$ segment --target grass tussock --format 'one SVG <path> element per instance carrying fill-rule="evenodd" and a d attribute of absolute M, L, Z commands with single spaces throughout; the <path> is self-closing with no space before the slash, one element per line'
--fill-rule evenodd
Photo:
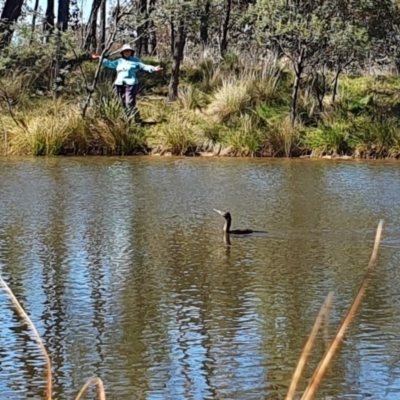
<path fill-rule="evenodd" d="M 196 126 L 191 118 L 179 111 L 174 111 L 167 122 L 163 123 L 151 130 L 149 137 L 149 143 L 155 153 L 165 154 L 167 151 L 173 155 L 187 155 L 190 151 L 194 153 L 196 146 L 196 142 L 195 138 L 196 134 Z"/>
<path fill-rule="evenodd" d="M 251 96 L 248 89 L 248 83 L 244 81 L 229 80 L 224 80 L 221 87 L 216 90 L 212 97 L 212 99 L 206 111 L 208 115 L 216 121 L 226 123 L 230 121 L 235 117 L 250 110 L 251 100 Z"/>
<path fill-rule="evenodd" d="M 42 155 L 57 155 L 62 154 L 64 145 L 71 136 L 78 134 L 84 134 L 88 124 L 80 118 L 79 110 L 71 104 L 58 102 L 50 103 L 46 108 L 47 114 L 40 110 L 34 110 L 30 111 L 19 118 L 9 119 L 7 128 L 9 140 L 8 141 L 8 148 L 9 154 L 26 154 L 39 156 Z"/>
<path fill-rule="evenodd" d="M 264 139 L 265 133 L 259 128 L 258 123 L 259 122 L 256 116 L 247 114 L 242 114 L 237 124 L 233 127 L 228 129 L 222 140 L 226 147 L 225 154 L 228 154 L 236 156 L 254 156 L 260 152 Z"/>
<path fill-rule="evenodd" d="M 7 132 L 7 154 L 14 155 L 55 156 L 65 154 L 115 154 L 119 155 L 132 154 L 142 151 L 146 148 L 146 142 L 141 127 L 134 123 L 134 118 L 125 116 L 122 107 L 113 99 L 107 99 L 102 98 L 95 106 L 92 114 L 89 118 L 83 119 L 81 113 L 81 108 L 77 105 L 63 100 L 49 101 L 41 108 L 22 113 L 3 119 L 3 132 Z"/>
<path fill-rule="evenodd" d="M 0 110 L 3 108 L 9 111 L 18 105 L 21 109 L 29 105 L 29 95 L 30 89 L 33 85 L 36 78 L 24 70 L 16 70 L 18 71 L 9 72 L 0 78 Z"/>
<path fill-rule="evenodd" d="M 208 105 L 210 100 L 209 95 L 192 85 L 188 85 L 188 86 L 181 89 L 180 88 L 178 102 L 179 106 L 184 110 L 194 110 L 198 109 L 199 110 L 204 109 Z"/>

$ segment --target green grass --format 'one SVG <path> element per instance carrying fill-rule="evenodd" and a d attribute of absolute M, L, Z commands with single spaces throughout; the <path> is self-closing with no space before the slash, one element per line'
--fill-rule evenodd
<path fill-rule="evenodd" d="M 400 157 L 400 78 L 389 76 L 380 77 L 366 76 L 344 76 L 340 78 L 337 99 L 333 105 L 331 87 L 327 91 L 324 100 L 324 109 L 321 114 L 307 79 L 302 84 L 299 99 L 299 122 L 292 127 L 289 116 L 293 75 L 283 65 L 271 63 L 250 68 L 238 61 L 235 53 L 229 54 L 219 63 L 206 51 L 196 58 L 186 60 L 182 67 L 182 77 L 178 100 L 173 104 L 166 103 L 164 96 L 168 89 L 168 72 L 157 76 L 143 75 L 141 82 L 144 89 L 139 96 L 138 106 L 143 119 L 154 124 L 138 125 L 124 115 L 123 108 L 112 92 L 109 73 L 102 74 L 86 119 L 82 119 L 79 103 L 85 98 L 78 71 L 74 70 L 67 79 L 69 89 L 56 100 L 43 93 L 38 95 L 35 86 L 38 82 L 26 72 L 16 71 L 0 78 L 0 115 L 2 128 L 0 134 L 0 152 L 11 154 L 49 155 L 78 154 L 105 154 L 170 153 L 176 155 L 192 155 L 204 152 L 212 152 L 223 155 L 242 156 L 292 157 L 307 154 L 317 157 L 328 155 L 336 156 L 347 155 L 365 158 Z M 84 62 L 82 67 L 90 78 L 94 73 L 94 63 Z M 147 63 L 157 64 L 157 60 L 148 58 Z"/>

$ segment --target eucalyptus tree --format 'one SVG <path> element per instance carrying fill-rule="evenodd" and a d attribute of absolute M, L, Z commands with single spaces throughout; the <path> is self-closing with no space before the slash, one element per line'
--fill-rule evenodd
<path fill-rule="evenodd" d="M 220 50 L 220 52 L 222 56 L 226 53 L 228 46 L 228 38 L 229 28 L 231 20 L 232 8 L 232 0 L 225 0 L 224 5 L 224 12 L 221 29 Z"/>
<path fill-rule="evenodd" d="M 91 10 L 88 23 L 86 29 L 85 37 L 83 41 L 83 49 L 90 51 L 96 51 L 97 45 L 97 25 L 98 13 L 102 4 L 103 0 L 92 0 Z"/>
<path fill-rule="evenodd" d="M 200 14 L 200 38 L 201 42 L 204 46 L 208 44 L 209 36 L 210 14 L 211 6 L 211 0 L 207 0 L 201 5 Z"/>
<path fill-rule="evenodd" d="M 135 0 L 136 15 L 137 23 L 137 35 L 138 35 L 136 47 L 138 55 L 145 54 L 149 54 L 153 52 L 155 47 L 154 38 L 155 40 L 154 30 L 155 26 L 152 17 L 154 15 L 156 4 L 156 0 Z"/>
<path fill-rule="evenodd" d="M 178 90 L 180 75 L 180 67 L 184 54 L 184 50 L 186 43 L 188 31 L 190 24 L 190 17 L 193 6 L 189 0 L 177 0 L 172 2 L 167 0 L 170 30 L 172 58 L 172 69 L 168 92 L 168 100 L 173 101 L 177 99 L 178 95 Z"/>
<path fill-rule="evenodd" d="M 57 21 L 58 29 L 62 31 L 66 31 L 68 28 L 69 12 L 70 0 L 58 0 L 58 8 Z"/>
<path fill-rule="evenodd" d="M 321 2 L 321 7 L 317 8 L 315 12 L 320 21 L 324 21 L 325 37 L 321 37 L 321 47 L 315 56 L 311 57 L 311 72 L 314 77 L 315 87 L 315 95 L 318 101 L 320 111 L 323 111 L 323 100 L 329 87 L 332 92 L 332 102 L 336 101 L 339 77 L 348 67 L 362 67 L 366 60 L 369 51 L 371 47 L 371 40 L 367 30 L 357 18 L 359 8 L 357 4 L 357 0 L 350 2 L 340 0 Z M 333 72 L 334 78 L 330 85 L 327 81 L 327 74 Z"/>
<path fill-rule="evenodd" d="M 254 22 L 259 42 L 263 43 L 268 48 L 279 52 L 291 62 L 295 76 L 292 89 L 291 111 L 290 115 L 292 124 L 295 124 L 297 116 L 297 108 L 301 82 L 308 67 L 315 63 L 319 62 L 321 53 L 325 50 L 329 32 L 329 22 L 320 17 L 319 12 L 324 1 L 307 0 L 302 2 L 287 0 L 258 0 L 256 5 L 251 8 L 254 15 Z"/>
<path fill-rule="evenodd" d="M 332 87 L 332 103 L 335 102 L 338 90 L 338 84 L 340 75 L 350 66 L 361 66 L 364 64 L 371 46 L 370 38 L 365 28 L 336 19 L 332 21 L 332 34 L 330 35 L 326 51 L 326 59 L 328 66 L 334 73 L 334 77 Z"/>
<path fill-rule="evenodd" d="M 33 14 L 32 18 L 31 29 L 32 33 L 31 40 L 31 43 L 33 39 L 33 35 L 36 28 L 36 21 L 38 14 L 39 4 L 39 0 L 35 0 L 33 10 L 32 9 Z"/>
<path fill-rule="evenodd" d="M 295 77 L 292 90 L 291 111 L 291 121 L 293 125 L 296 121 L 298 98 L 302 80 L 306 74 L 313 74 L 315 79 L 321 78 L 321 82 L 317 82 L 316 96 L 318 100 L 321 112 L 323 108 L 322 100 L 326 92 L 326 71 L 334 71 L 335 76 L 332 85 L 333 101 L 336 97 L 339 76 L 348 67 L 354 65 L 362 66 L 366 59 L 367 54 L 373 50 L 377 53 L 379 40 L 383 38 L 382 28 L 389 26 L 393 18 L 388 16 L 385 10 L 385 17 L 380 22 L 376 15 L 378 11 L 378 0 L 355 0 L 351 2 L 340 0 L 306 0 L 301 2 L 290 0 L 257 0 L 256 4 L 251 9 L 258 42 L 285 57 L 291 62 Z M 369 27 L 371 21 L 380 26 Z M 371 4 L 377 6 L 371 8 Z"/>
<path fill-rule="evenodd" d="M 100 8 L 100 30 L 99 41 L 97 44 L 97 53 L 101 53 L 104 49 L 106 44 L 106 29 L 107 11 L 107 7 L 106 0 L 102 0 Z"/>
<path fill-rule="evenodd" d="M 3 48 L 9 44 L 11 40 L 13 35 L 14 27 L 18 20 L 21 15 L 22 7 L 25 0 L 6 0 L 4 4 L 0 18 L 0 49 Z"/>
<path fill-rule="evenodd" d="M 47 4 L 46 9 L 44 23 L 44 31 L 46 31 L 50 34 L 53 32 L 54 28 L 54 19 L 55 21 L 54 6 L 55 8 L 54 0 L 47 0 Z"/>
<path fill-rule="evenodd" d="M 199 0 L 198 0 L 200 12 L 199 19 L 200 23 L 199 27 L 200 39 L 201 43 L 209 45 L 218 41 L 218 49 L 221 56 L 224 56 L 228 49 L 230 43 L 234 43 L 235 48 L 243 47 L 249 50 L 249 42 L 241 42 L 241 38 L 244 26 L 243 22 L 250 6 L 255 0 Z"/>
<path fill-rule="evenodd" d="M 358 0 L 360 3 L 359 21 L 366 30 L 371 42 L 369 54 L 370 58 L 369 62 L 382 66 L 394 63 L 400 72 L 400 9 L 398 0 Z"/>

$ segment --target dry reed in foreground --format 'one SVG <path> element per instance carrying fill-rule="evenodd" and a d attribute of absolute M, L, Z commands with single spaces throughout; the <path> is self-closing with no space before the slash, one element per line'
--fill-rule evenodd
<path fill-rule="evenodd" d="M 383 220 L 380 220 L 377 228 L 373 250 L 366 272 L 356 295 L 333 339 L 316 369 L 301 399 L 302 400 L 309 400 L 313 399 L 318 387 L 321 382 L 334 355 L 338 348 L 351 321 L 360 305 L 368 284 L 371 271 L 376 262 L 382 235 L 383 225 Z M 327 311 L 330 307 L 332 299 L 332 291 L 328 295 L 317 317 L 313 327 L 302 353 L 295 371 L 285 400 L 293 400 L 295 394 L 296 388 L 305 364 L 315 340 L 318 331 L 321 325 L 322 319 L 327 316 Z"/>
<path fill-rule="evenodd" d="M 322 380 L 332 359 L 340 344 L 346 331 L 350 324 L 359 306 L 367 288 L 371 271 L 376 262 L 382 235 L 383 225 L 383 220 L 381 220 L 378 225 L 372 254 L 365 274 L 358 291 L 349 309 L 331 343 L 315 371 L 301 399 L 302 400 L 312 400 Z M 320 310 L 302 353 L 294 373 L 286 398 L 286 400 L 293 400 L 297 386 L 323 320 L 327 321 L 332 302 L 333 293 L 330 292 Z M 33 333 L 35 339 L 42 351 L 46 362 L 46 377 L 47 381 L 46 394 L 46 400 L 52 400 L 52 377 L 51 360 L 41 339 L 33 323 L 22 307 L 9 287 L 0 276 L 0 284 L 9 296 L 19 315 L 26 323 Z M 97 377 L 93 377 L 86 382 L 77 395 L 76 400 L 80 400 L 88 388 L 93 384 L 97 384 L 97 395 L 100 400 L 106 400 L 105 390 L 102 380 Z"/>
<path fill-rule="evenodd" d="M 46 396 L 47 400 L 52 400 L 52 372 L 51 361 L 42 340 L 33 323 L 22 307 L 9 287 L 0 276 L 0 282 L 9 296 L 19 316 L 21 317 L 31 330 L 33 334 L 35 340 L 39 346 L 42 352 L 46 362 L 46 373 L 47 385 Z"/>
<path fill-rule="evenodd" d="M 46 379 L 47 383 L 46 392 L 46 400 L 53 400 L 52 391 L 52 372 L 51 361 L 43 342 L 33 323 L 9 287 L 4 280 L 0 276 L 0 284 L 4 289 L 9 296 L 18 314 L 24 321 L 33 333 L 34 338 L 41 350 L 45 359 L 46 363 Z M 87 381 L 78 394 L 75 400 L 80 400 L 85 393 L 88 388 L 92 384 L 96 383 L 98 385 L 98 389 L 97 393 L 100 400 L 106 400 L 106 397 L 103 383 L 101 379 L 97 377 L 93 377 Z"/>

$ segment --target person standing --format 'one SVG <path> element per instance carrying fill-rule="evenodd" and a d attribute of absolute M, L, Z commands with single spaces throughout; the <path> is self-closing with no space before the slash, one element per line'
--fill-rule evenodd
<path fill-rule="evenodd" d="M 136 73 L 141 70 L 151 73 L 162 71 L 162 66 L 154 66 L 143 64 L 140 59 L 134 56 L 135 50 L 130 45 L 125 44 L 118 50 L 111 54 L 120 53 L 122 57 L 112 61 L 103 58 L 103 65 L 108 68 L 116 70 L 117 76 L 114 82 L 114 88 L 118 96 L 121 100 L 127 115 L 130 116 L 134 113 L 135 121 L 140 122 L 141 121 L 139 113 L 136 106 L 136 97 L 138 92 L 139 84 Z M 101 55 L 93 54 L 91 59 L 99 59 Z"/>

